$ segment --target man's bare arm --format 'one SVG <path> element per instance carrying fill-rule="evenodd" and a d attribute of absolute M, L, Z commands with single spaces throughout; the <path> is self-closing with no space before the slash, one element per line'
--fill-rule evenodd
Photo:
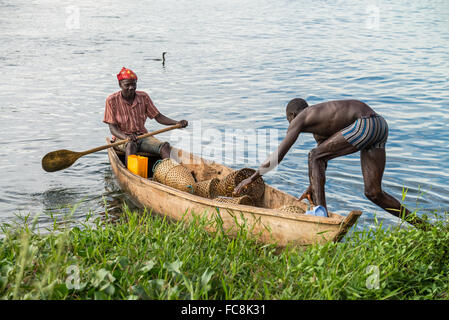
<path fill-rule="evenodd" d="M 109 124 L 109 128 L 111 133 L 116 137 L 122 140 L 128 139 L 128 138 L 132 141 L 137 141 L 137 136 L 138 135 L 134 134 L 127 135 L 120 130 L 115 124 Z"/>
<path fill-rule="evenodd" d="M 295 130 L 290 130 L 286 136 L 280 144 L 277 150 L 270 155 L 262 164 L 257 171 L 261 175 L 265 174 L 273 169 L 282 161 L 285 156 L 297 139 L 299 135 L 299 132 Z"/>
<path fill-rule="evenodd" d="M 113 124 L 109 124 L 109 128 L 111 133 L 116 137 L 123 140 L 128 138 L 128 136 L 121 131 L 117 126 L 118 125 Z"/>
<path fill-rule="evenodd" d="M 159 113 L 155 118 L 156 121 L 161 124 L 166 125 L 174 125 L 178 122 L 172 119 L 167 117 L 161 113 Z"/>
<path fill-rule="evenodd" d="M 177 121 L 167 117 L 161 113 L 159 113 L 155 118 L 156 121 L 161 124 L 166 125 L 174 125 L 179 123 L 183 126 L 181 127 L 186 127 L 188 124 L 187 120 L 183 120 Z"/>
<path fill-rule="evenodd" d="M 269 156 L 262 164 L 256 172 L 259 176 L 264 174 L 270 171 L 276 167 L 283 159 L 292 146 L 296 141 L 299 135 L 302 130 L 302 125 L 303 121 L 297 116 L 290 124 L 287 130 L 287 134 L 278 147 L 278 149 Z"/>
<path fill-rule="evenodd" d="M 301 131 L 302 127 L 302 121 L 294 121 L 296 120 L 292 121 L 287 131 L 286 136 L 280 144 L 277 150 L 270 155 L 262 164 L 254 174 L 250 177 L 242 181 L 235 189 L 234 194 L 238 195 L 241 191 L 241 190 L 261 176 L 275 168 L 278 164 L 282 161 L 286 154 L 297 139 Z"/>

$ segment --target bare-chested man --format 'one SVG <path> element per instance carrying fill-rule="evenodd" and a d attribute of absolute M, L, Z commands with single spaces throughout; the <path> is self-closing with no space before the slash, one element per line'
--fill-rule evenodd
<path fill-rule="evenodd" d="M 285 137 L 275 152 L 270 155 L 267 159 L 251 177 L 241 182 L 235 189 L 234 194 L 238 195 L 246 186 L 279 164 L 302 132 L 312 133 L 318 146 L 310 151 L 308 159 L 310 185 L 300 198 L 301 200 L 307 196 L 314 204 L 322 205 L 327 211 L 324 187 L 325 183 L 325 171 L 329 160 L 342 156 L 360 151 L 365 194 L 368 199 L 388 212 L 398 217 L 408 217 L 407 221 L 416 226 L 425 227 L 421 219 L 415 216 L 410 218 L 410 212 L 396 199 L 382 190 L 381 184 L 386 160 L 385 146 L 388 135 L 388 125 L 384 118 L 378 114 L 366 104 L 360 101 L 354 100 L 331 101 L 309 106 L 305 100 L 297 98 L 290 101 L 286 108 L 286 117 L 290 124 Z"/>

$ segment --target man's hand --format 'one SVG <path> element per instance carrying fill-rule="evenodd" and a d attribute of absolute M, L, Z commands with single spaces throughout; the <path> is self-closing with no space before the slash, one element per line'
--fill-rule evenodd
<path fill-rule="evenodd" d="M 299 199 L 299 200 L 303 200 L 303 199 L 307 198 L 309 202 L 311 205 L 315 205 L 312 199 L 312 192 L 310 184 L 309 186 L 304 192 Z"/>
<path fill-rule="evenodd" d="M 182 128 L 184 128 L 188 126 L 188 121 L 186 120 L 181 120 L 177 122 L 177 124 L 181 124 Z"/>
<path fill-rule="evenodd" d="M 127 138 L 131 141 L 129 142 L 137 142 L 137 135 L 133 133 L 128 135 L 127 134 Z"/>
<path fill-rule="evenodd" d="M 233 196 L 239 196 L 242 191 L 247 188 L 248 185 L 252 183 L 252 180 L 250 176 L 249 178 L 248 178 L 244 180 L 234 189 Z"/>

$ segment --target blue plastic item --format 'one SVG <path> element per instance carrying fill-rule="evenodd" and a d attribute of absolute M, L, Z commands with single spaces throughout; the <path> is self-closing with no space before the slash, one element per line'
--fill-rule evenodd
<path fill-rule="evenodd" d="M 323 206 L 319 205 L 313 208 L 315 209 L 307 211 L 304 213 L 306 214 L 318 216 L 324 217 L 328 217 L 327 211 Z"/>

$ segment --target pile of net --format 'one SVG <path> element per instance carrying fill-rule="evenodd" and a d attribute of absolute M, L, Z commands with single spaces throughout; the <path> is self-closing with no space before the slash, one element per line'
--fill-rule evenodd
<path fill-rule="evenodd" d="M 156 162 L 153 168 L 153 180 L 179 190 L 187 192 L 191 192 L 192 185 L 195 184 L 195 180 L 192 174 L 186 167 L 171 159 L 168 158 L 163 160 Z"/>
<path fill-rule="evenodd" d="M 298 206 L 290 205 L 285 205 L 276 209 L 282 211 L 286 212 L 300 214 L 304 214 L 305 212 L 306 211 L 302 208 Z"/>
<path fill-rule="evenodd" d="M 153 168 L 153 180 L 185 192 L 189 192 L 202 197 L 215 200 L 221 203 L 229 203 L 247 205 L 252 206 L 264 196 L 265 190 L 265 184 L 261 176 L 244 189 L 238 197 L 233 197 L 233 191 L 238 184 L 255 173 L 255 169 L 245 168 L 233 172 L 222 179 L 214 178 L 208 180 L 196 182 L 191 172 L 187 168 L 173 160 L 168 158 L 157 162 Z"/>

